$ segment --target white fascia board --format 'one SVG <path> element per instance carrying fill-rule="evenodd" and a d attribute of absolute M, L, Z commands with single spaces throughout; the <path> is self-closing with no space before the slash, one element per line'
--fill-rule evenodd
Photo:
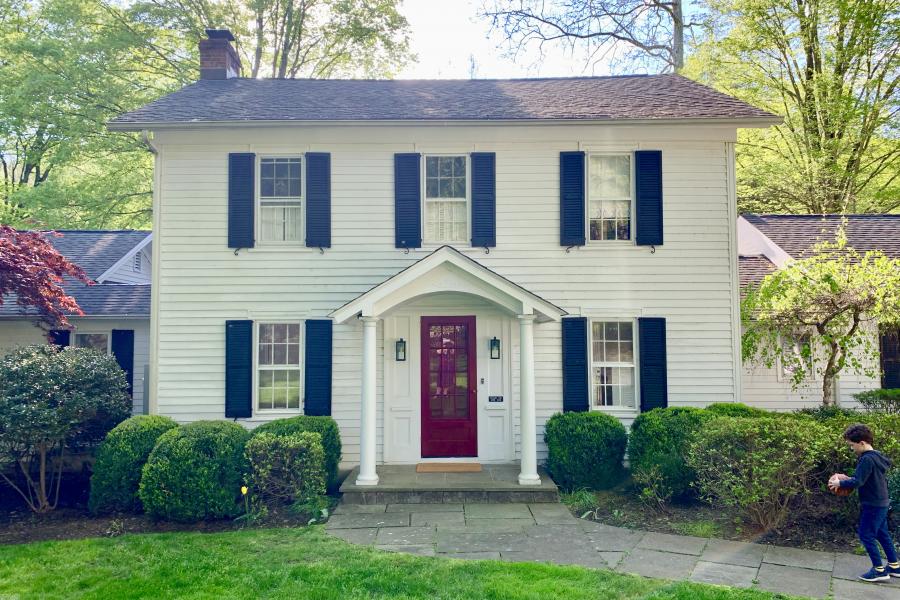
<path fill-rule="evenodd" d="M 763 255 L 778 268 L 782 268 L 787 263 L 792 260 L 791 256 L 742 216 L 739 216 L 737 222 L 738 246 L 738 255 L 747 257 Z"/>
<path fill-rule="evenodd" d="M 110 277 L 113 273 L 133 258 L 135 254 L 139 252 L 151 242 L 153 235 L 151 231 L 148 235 L 125 254 L 107 270 L 97 278 L 96 283 L 104 283 L 106 279 Z"/>

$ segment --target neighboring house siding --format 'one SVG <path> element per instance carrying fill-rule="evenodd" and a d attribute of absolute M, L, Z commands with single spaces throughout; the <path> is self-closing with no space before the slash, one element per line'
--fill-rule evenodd
<path fill-rule="evenodd" d="M 105 281 L 109 283 L 113 283 L 146 285 L 151 283 L 151 264 L 149 258 L 151 250 L 150 245 L 139 251 L 141 261 L 141 267 L 140 271 L 134 271 L 133 257 L 126 261 L 107 277 Z"/>
<path fill-rule="evenodd" d="M 145 370 L 149 362 L 149 321 L 145 319 L 107 319 L 69 318 L 75 329 L 73 335 L 79 331 L 85 332 L 108 333 L 115 329 L 132 329 L 135 333 L 133 397 L 133 414 L 142 414 L 144 407 Z M 31 320 L 0 320 L 0 355 L 17 346 L 46 343 L 46 338 L 42 330 L 35 326 Z"/>
<path fill-rule="evenodd" d="M 394 247 L 394 152 L 496 152 L 496 246 L 487 255 L 483 249 L 456 245 L 466 255 L 572 314 L 598 318 L 666 317 L 668 333 L 668 384 L 670 405 L 701 405 L 737 399 L 736 383 L 732 241 L 734 222 L 729 207 L 726 142 L 734 141 L 734 128 L 696 126 L 578 126 L 401 127 L 294 127 L 158 132 L 160 190 L 155 243 L 159 244 L 158 285 L 158 412 L 182 421 L 224 418 L 224 323 L 226 319 L 321 318 L 431 252 L 436 246 L 404 251 Z M 332 247 L 321 255 L 317 249 L 257 248 L 235 252 L 227 247 L 228 152 L 283 153 L 330 152 L 332 169 Z M 559 239 L 559 152 L 564 151 L 633 151 L 639 149 L 663 150 L 665 244 L 654 251 L 627 243 L 606 242 L 566 252 Z M 334 327 L 333 414 L 341 428 L 346 464 L 358 461 L 361 346 L 361 327 L 355 323 Z M 561 333 L 558 322 L 535 325 L 536 394 L 539 458 L 546 456 L 542 432 L 545 420 L 562 409 Z M 382 459 L 383 395 L 383 323 L 378 326 L 378 460 Z M 518 360 L 512 360 L 514 437 L 518 440 Z"/>

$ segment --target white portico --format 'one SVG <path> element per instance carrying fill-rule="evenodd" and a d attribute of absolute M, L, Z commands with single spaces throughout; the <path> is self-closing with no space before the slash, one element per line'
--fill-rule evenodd
<path fill-rule="evenodd" d="M 446 245 L 331 313 L 336 325 L 359 319 L 363 327 L 360 422 L 360 467 L 356 485 L 377 486 L 377 436 L 381 431 L 385 464 L 406 464 L 440 460 L 495 462 L 508 462 L 516 456 L 512 420 L 518 412 L 520 469 L 518 480 L 520 485 L 540 485 L 537 467 L 537 432 L 535 408 L 534 324 L 560 320 L 566 312 Z M 376 399 L 378 328 L 383 326 L 385 415 L 379 429 Z M 517 363 L 513 365 L 514 348 L 518 349 Z"/>

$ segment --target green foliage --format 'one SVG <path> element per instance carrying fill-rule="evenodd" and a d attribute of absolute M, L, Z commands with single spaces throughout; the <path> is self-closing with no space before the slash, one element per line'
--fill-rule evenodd
<path fill-rule="evenodd" d="M 16 348 L 0 360 L 0 476 L 15 489 L 35 512 L 45 512 L 54 509 L 58 500 L 63 449 L 93 444 L 130 414 L 131 403 L 124 374 L 113 358 L 89 349 L 68 349 L 62 352 L 49 345 Z M 5 473 L 10 465 L 17 466 L 26 482 L 19 484 Z"/>
<path fill-rule="evenodd" d="M 837 242 L 819 244 L 810 256 L 797 260 L 766 276 L 757 288 L 749 290 L 742 304 L 743 326 L 742 349 L 745 363 L 758 363 L 774 369 L 778 364 L 791 375 L 792 386 L 796 389 L 814 375 L 822 379 L 822 404 L 833 405 L 833 385 L 838 374 L 850 372 L 871 377 L 879 376 L 877 337 L 867 322 L 876 322 L 886 325 L 900 322 L 900 260 L 888 258 L 881 252 L 871 251 L 861 255 L 846 244 L 843 232 L 839 232 Z M 806 340 L 799 349 L 783 342 L 796 339 Z"/>
<path fill-rule="evenodd" d="M 687 407 L 672 407 L 656 409 L 640 414 L 632 424 L 628 445 L 628 455 L 633 477 L 642 490 L 641 494 L 644 499 L 662 504 L 674 497 L 685 496 L 692 492 L 691 486 L 695 476 L 685 457 L 689 443 L 696 433 L 711 416 L 708 412 L 702 409 Z"/>
<path fill-rule="evenodd" d="M 290 435 L 277 435 L 270 433 L 262 433 L 253 435 L 246 445 L 245 453 L 250 466 L 249 481 L 253 489 L 266 502 L 288 503 L 297 501 L 304 502 L 325 494 L 326 488 L 325 482 L 324 453 L 321 434 L 313 432 L 304 432 Z"/>
<path fill-rule="evenodd" d="M 791 504 L 807 494 L 818 463 L 829 444 L 826 429 L 819 423 L 811 419 L 793 418 L 788 428 L 783 419 L 764 419 L 720 417 L 709 420 L 697 433 L 688 450 L 687 462 L 696 472 L 698 489 L 702 497 L 712 502 L 739 509 L 747 520 L 766 531 L 783 524 Z"/>
<path fill-rule="evenodd" d="M 874 389 L 855 394 L 854 397 L 867 411 L 874 412 L 882 412 L 900 414 L 900 389 Z"/>
<path fill-rule="evenodd" d="M 832 405 L 829 406 L 821 405 L 819 406 L 802 408 L 795 411 L 795 414 L 812 418 L 821 421 L 826 421 L 837 418 L 851 417 L 856 414 L 856 411 Z"/>
<path fill-rule="evenodd" d="M 547 468 L 556 483 L 566 491 L 580 488 L 599 489 L 611 487 L 621 479 L 623 472 L 622 462 L 624 457 L 627 435 L 624 427 L 619 420 L 607 414 L 596 412 L 570 412 L 554 414 L 545 425 L 544 438 L 548 448 Z"/>
<path fill-rule="evenodd" d="M 721 527 L 716 522 L 707 520 L 698 520 L 696 521 L 674 522 L 670 524 L 679 534 L 689 536 L 707 538 L 722 537 Z"/>
<path fill-rule="evenodd" d="M 325 472 L 329 491 L 336 490 L 338 483 L 338 468 L 342 454 L 342 447 L 339 429 L 333 418 L 326 416 L 311 416 L 301 415 L 294 417 L 274 420 L 259 426 L 253 430 L 253 436 L 265 433 L 277 435 L 291 435 L 306 432 L 314 432 L 320 434 L 325 458 Z"/>
<path fill-rule="evenodd" d="M 891 507 L 895 515 L 900 514 L 900 466 L 895 465 L 889 473 L 888 480 L 888 490 L 891 501 Z"/>
<path fill-rule="evenodd" d="M 585 489 L 579 489 L 571 492 L 560 494 L 561 502 L 575 511 L 576 515 L 580 516 L 589 511 L 594 510 L 597 506 L 597 500 L 596 495 L 592 491 Z"/>
<path fill-rule="evenodd" d="M 162 433 L 143 468 L 139 489 L 139 497 L 147 513 L 153 517 L 177 521 L 188 521 L 233 517 L 240 513 L 240 489 L 249 468 L 243 451 L 250 435 L 240 424 L 224 421 L 198 421 Z"/>
<path fill-rule="evenodd" d="M 748 417 L 755 417 L 755 418 L 772 416 L 774 414 L 765 410 L 739 403 L 715 403 L 705 407 L 705 410 L 717 416 Z"/>
<path fill-rule="evenodd" d="M 89 509 L 94 513 L 114 511 L 139 511 L 141 507 L 138 492 L 142 469 L 158 439 L 164 432 L 177 427 L 177 423 L 168 417 L 157 415 L 138 415 L 125 420 L 110 431 L 99 447 L 93 469 L 90 492 Z"/>

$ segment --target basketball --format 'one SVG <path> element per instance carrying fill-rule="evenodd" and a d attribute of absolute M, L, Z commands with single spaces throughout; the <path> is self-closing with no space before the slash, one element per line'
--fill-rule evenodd
<path fill-rule="evenodd" d="M 841 497 L 845 497 L 849 496 L 852 492 L 854 488 L 838 488 L 834 490 L 833 489 L 832 493 L 837 496 Z M 839 480 L 845 480 L 850 478 L 842 474 L 838 474 L 837 476 Z"/>

